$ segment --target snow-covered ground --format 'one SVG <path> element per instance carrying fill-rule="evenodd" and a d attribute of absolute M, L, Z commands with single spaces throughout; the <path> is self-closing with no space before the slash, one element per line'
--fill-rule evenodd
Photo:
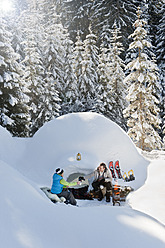
<path fill-rule="evenodd" d="M 6 248 L 52 248 L 56 247 L 69 248 L 85 247 L 90 248 L 103 246 L 102 247 L 126 248 L 130 247 L 161 248 L 165 247 L 165 192 L 165 183 L 163 177 L 165 174 L 165 165 L 164 152 L 142 153 L 137 150 L 127 135 L 117 125 L 100 115 L 92 113 L 80 113 L 78 114 L 71 114 L 61 117 L 46 124 L 37 132 L 33 138 L 25 139 L 13 138 L 4 128 L 0 127 L 0 185 L 1 189 L 0 214 L 0 233 L 1 247 Z M 65 168 L 65 179 L 71 174 L 77 172 L 86 174 L 96 168 L 101 161 L 107 163 L 111 160 L 115 161 L 119 160 L 122 171 L 128 172 L 131 168 L 134 171 L 136 180 L 125 184 L 131 186 L 136 190 L 128 195 L 127 202 L 122 206 L 112 206 L 112 203 L 107 203 L 103 200 L 101 203 L 96 200 L 91 201 L 85 200 L 78 200 L 79 208 L 61 203 L 53 204 L 40 189 L 41 185 L 50 187 L 52 174 L 57 167 Z M 81 154 L 81 160 L 77 161 L 76 156 L 79 151 Z M 118 180 L 118 184 L 123 184 L 122 180 Z"/>
<path fill-rule="evenodd" d="M 143 212 L 148 214 L 152 216 L 158 220 L 162 223 L 165 224 L 165 182 L 164 178 L 165 174 L 165 152 L 162 152 L 154 151 L 154 157 L 152 153 L 148 154 L 147 153 L 147 157 L 150 157 L 150 163 L 148 167 L 147 179 L 143 186 L 138 190 L 132 194 L 128 195 L 128 200 L 131 207 L 135 209 Z"/>

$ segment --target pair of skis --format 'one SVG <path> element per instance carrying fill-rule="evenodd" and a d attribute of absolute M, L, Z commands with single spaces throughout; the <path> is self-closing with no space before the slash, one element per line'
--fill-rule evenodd
<path fill-rule="evenodd" d="M 113 178 L 116 179 L 117 179 L 118 176 L 118 179 L 122 179 L 127 182 L 135 180 L 135 178 L 134 173 L 132 169 L 128 172 L 128 176 L 126 172 L 123 175 L 123 177 L 121 171 L 119 164 L 119 161 L 116 161 L 114 166 L 113 164 L 113 161 L 110 161 L 109 164 L 109 168 L 111 172 Z M 116 174 L 115 173 L 116 170 Z M 117 176 L 115 175 L 117 174 Z"/>
<path fill-rule="evenodd" d="M 122 179 L 123 178 L 121 172 L 120 166 L 119 165 L 119 161 L 116 161 L 114 166 L 113 164 L 113 161 L 110 161 L 109 164 L 109 168 L 111 172 L 113 178 L 115 179 L 118 177 L 120 179 Z M 116 170 L 116 175 L 115 173 Z M 117 173 L 117 177 L 116 176 Z"/>

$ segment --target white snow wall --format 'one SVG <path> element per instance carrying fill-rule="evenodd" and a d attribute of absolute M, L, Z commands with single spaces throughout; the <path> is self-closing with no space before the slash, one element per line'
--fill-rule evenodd
<path fill-rule="evenodd" d="M 94 113 L 74 113 L 72 114 L 65 115 L 47 123 L 35 134 L 33 138 L 13 138 L 4 128 L 0 127 L 0 159 L 13 166 L 21 172 L 24 171 L 24 175 L 35 182 L 40 185 L 45 185 L 49 186 L 51 182 L 51 177 L 55 169 L 58 167 L 64 168 L 65 172 L 65 179 L 70 173 L 80 172 L 87 173 L 93 170 L 98 166 L 100 162 L 104 162 L 108 165 L 109 161 L 113 160 L 114 162 L 119 159 L 122 170 L 127 172 L 131 169 L 133 169 L 135 174 L 136 180 L 130 183 L 135 189 L 141 186 L 146 178 L 147 166 L 149 162 L 140 155 L 135 146 L 128 136 L 118 125 L 101 115 Z M 78 151 L 81 155 L 81 160 L 77 162 L 76 157 Z M 146 169 L 144 174 L 144 166 Z"/>

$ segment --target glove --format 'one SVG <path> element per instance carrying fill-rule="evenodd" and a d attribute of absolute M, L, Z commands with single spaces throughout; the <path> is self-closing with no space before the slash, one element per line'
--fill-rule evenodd
<path fill-rule="evenodd" d="M 79 181 L 83 181 L 84 180 L 85 182 L 85 178 L 82 176 L 81 175 L 78 179 Z"/>

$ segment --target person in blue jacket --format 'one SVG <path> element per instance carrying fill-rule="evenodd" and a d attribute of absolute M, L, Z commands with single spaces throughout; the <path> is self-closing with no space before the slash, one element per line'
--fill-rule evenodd
<path fill-rule="evenodd" d="M 66 201 L 66 203 L 69 203 L 73 205 L 76 205 L 77 203 L 72 193 L 73 192 L 68 191 L 68 189 L 67 188 L 71 187 L 69 186 L 74 186 L 78 184 L 79 186 L 80 182 L 81 181 L 70 183 L 68 182 L 63 179 L 64 171 L 63 169 L 57 168 L 56 171 L 53 176 L 53 181 L 51 189 L 51 193 L 59 195 L 57 196 L 60 197 L 65 197 Z"/>

